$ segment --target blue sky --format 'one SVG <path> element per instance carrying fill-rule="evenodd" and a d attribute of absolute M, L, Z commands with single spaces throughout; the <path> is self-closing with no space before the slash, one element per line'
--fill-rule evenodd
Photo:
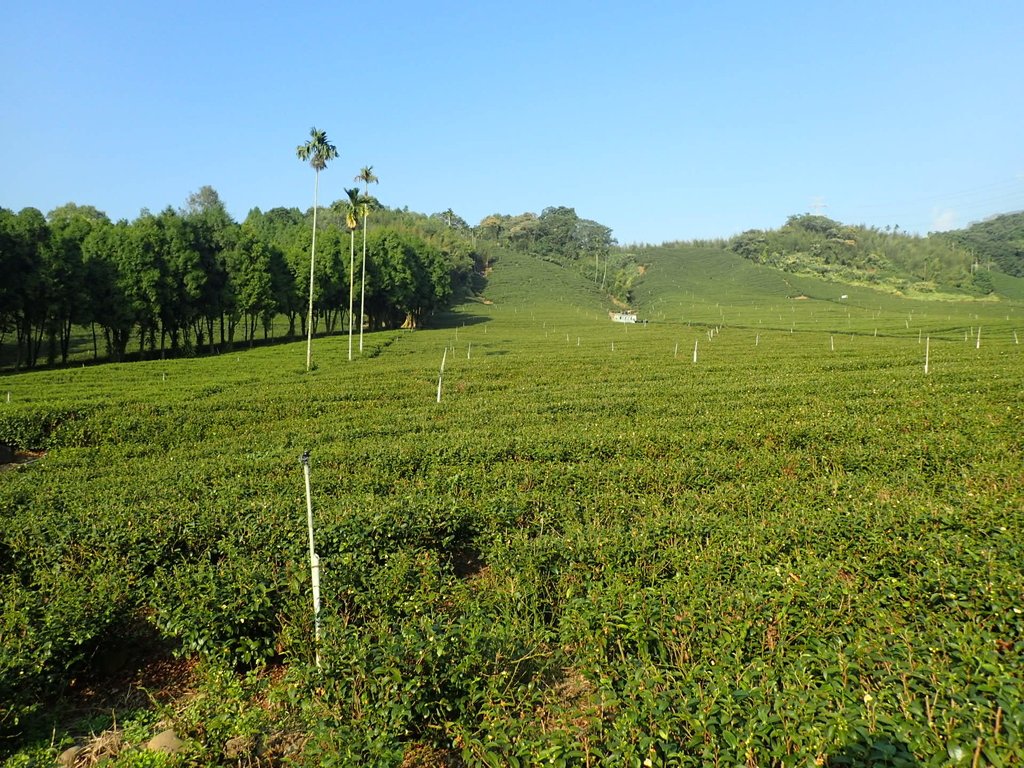
<path fill-rule="evenodd" d="M 337 200 L 362 166 L 372 164 L 381 181 L 374 191 L 384 204 L 430 213 L 451 208 L 473 225 L 492 212 L 515 214 L 561 204 L 613 228 L 621 243 L 729 236 L 745 229 L 778 227 L 790 214 L 817 211 L 842 221 L 922 232 L 958 227 L 1000 212 L 1024 209 L 1024 3 L 1018 2 L 657 2 L 345 2 L 310 5 L 250 2 L 36 2 L 6 4 L 0 14 L 0 207 L 49 210 L 68 201 L 94 205 L 117 219 L 183 204 L 190 192 L 211 184 L 239 220 L 253 207 L 311 206 L 314 174 L 294 156 L 312 126 L 325 130 L 341 155 L 321 176 L 321 201 Z"/>

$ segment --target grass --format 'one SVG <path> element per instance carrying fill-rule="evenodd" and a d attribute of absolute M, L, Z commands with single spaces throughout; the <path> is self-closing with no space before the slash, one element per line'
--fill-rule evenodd
<path fill-rule="evenodd" d="M 644 327 L 611 324 L 597 290 L 558 266 L 509 255 L 498 262 L 483 301 L 461 306 L 430 330 L 369 335 L 375 354 L 347 363 L 345 338 L 320 340 L 317 371 L 306 374 L 301 342 L 200 360 L 158 361 L 6 376 L 11 404 L 0 403 L 0 429 L 36 434 L 49 454 L 36 465 L 0 476 L 0 578 L 4 578 L 4 690 L 43 690 L 93 666 L 126 617 L 140 617 L 186 655 L 208 658 L 199 696 L 168 708 L 198 765 L 224 764 L 224 743 L 238 736 L 269 739 L 278 719 L 304 735 L 294 764 L 399 764 L 422 753 L 457 764 L 650 765 L 946 764 L 1021 764 L 1024 659 L 1021 402 L 1024 357 L 1012 337 L 1020 304 L 917 302 L 868 291 L 783 275 L 716 252 L 681 250 L 652 257 L 636 297 Z M 325 598 L 324 672 L 312 668 L 301 452 L 309 449 Z M 10 761 L 41 747 L 24 728 L 83 736 L 52 716 L 53 698 L 18 695 L 3 724 Z M 448 349 L 443 402 L 436 403 L 437 367 Z M 260 676 L 266 659 L 288 670 L 282 681 Z M 930 373 L 925 375 L 919 334 L 930 338 Z"/>

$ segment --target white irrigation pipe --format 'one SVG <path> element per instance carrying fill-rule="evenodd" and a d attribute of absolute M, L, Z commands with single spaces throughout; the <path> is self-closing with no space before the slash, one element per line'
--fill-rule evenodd
<path fill-rule="evenodd" d="M 307 449 L 301 457 L 304 475 L 307 509 L 307 516 L 309 540 L 312 589 L 313 595 L 314 624 L 315 658 L 316 667 L 320 668 L 320 656 L 319 652 L 320 640 L 320 567 L 319 558 L 315 551 L 313 519 L 313 511 L 311 497 L 310 468 L 310 453 Z"/>
<path fill-rule="evenodd" d="M 442 397 L 442 384 L 447 352 L 447 348 L 446 346 L 443 356 L 440 368 L 437 390 L 437 396 L 436 401 L 440 404 Z"/>
<path fill-rule="evenodd" d="M 695 340 L 695 344 L 694 347 L 692 360 L 695 365 L 698 360 L 698 346 L 699 340 Z"/>

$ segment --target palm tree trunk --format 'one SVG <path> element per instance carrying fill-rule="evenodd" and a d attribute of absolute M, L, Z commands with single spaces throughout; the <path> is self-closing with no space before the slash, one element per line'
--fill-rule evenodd
<path fill-rule="evenodd" d="M 366 265 L 367 241 L 368 211 L 364 212 L 363 229 L 363 242 L 362 265 L 360 303 L 359 346 L 359 352 L 363 353 L 363 334 L 365 303 L 365 285 Z"/>
<path fill-rule="evenodd" d="M 318 181 L 319 171 L 315 171 L 315 184 L 313 218 L 313 227 L 311 251 L 309 297 L 307 329 L 307 352 L 306 367 L 307 373 L 311 368 L 311 343 L 313 323 L 313 299 L 314 277 L 315 251 L 316 229 L 318 194 Z"/>
<path fill-rule="evenodd" d="M 348 347 L 348 360 L 352 361 L 353 329 L 353 315 L 354 293 L 354 229 L 350 231 L 350 287 L 349 304 L 348 327 L 349 332 Z"/>

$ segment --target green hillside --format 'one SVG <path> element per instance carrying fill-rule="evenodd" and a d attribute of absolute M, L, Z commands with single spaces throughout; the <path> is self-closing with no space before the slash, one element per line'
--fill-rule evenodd
<path fill-rule="evenodd" d="M 1024 277 L 1024 211 L 996 216 L 981 222 L 974 223 L 965 229 L 944 233 L 944 237 L 971 252 L 981 267 L 995 265 L 1000 271 L 1013 276 Z"/>
<path fill-rule="evenodd" d="M 791 217 L 777 230 L 749 230 L 728 241 L 729 249 L 757 263 L 770 265 L 790 273 L 823 277 L 837 282 L 866 285 L 910 296 L 948 298 L 948 294 L 984 295 L 993 292 L 991 282 L 974 268 L 975 254 L 955 239 L 941 235 L 915 236 L 900 232 L 898 228 L 883 231 L 876 228 L 843 224 L 823 216 L 806 214 Z"/>
<path fill-rule="evenodd" d="M 821 331 L 918 337 L 922 330 L 949 338 L 960 336 L 981 324 L 1004 333 L 1012 333 L 1021 323 L 1021 279 L 993 272 L 993 278 L 1003 299 L 999 301 L 965 296 L 940 301 L 906 298 L 885 290 L 792 273 L 750 261 L 729 250 L 681 245 L 670 245 L 640 250 L 636 258 L 644 264 L 644 273 L 633 290 L 636 307 L 651 321 L 794 331 Z"/>
<path fill-rule="evenodd" d="M 1015 765 L 1024 759 L 1024 446 L 1022 306 L 1014 301 L 919 301 L 779 271 L 723 250 L 675 246 L 637 253 L 645 272 L 633 287 L 640 325 L 610 323 L 614 301 L 579 269 L 495 246 L 480 290 L 417 330 L 369 330 L 364 353 L 349 361 L 345 335 L 316 336 L 317 369 L 306 372 L 301 341 L 195 359 L 155 360 L 15 373 L 0 378 L 0 438 L 16 446 L 19 464 L 0 473 L 0 766 L 54 765 L 64 749 L 79 748 L 73 763 L 110 766 L 400 766 Z M 322 603 L 319 643 L 315 643 L 303 455 L 307 449 Z M 157 756 L 144 745 L 168 727 L 184 742 L 177 755 Z"/>

